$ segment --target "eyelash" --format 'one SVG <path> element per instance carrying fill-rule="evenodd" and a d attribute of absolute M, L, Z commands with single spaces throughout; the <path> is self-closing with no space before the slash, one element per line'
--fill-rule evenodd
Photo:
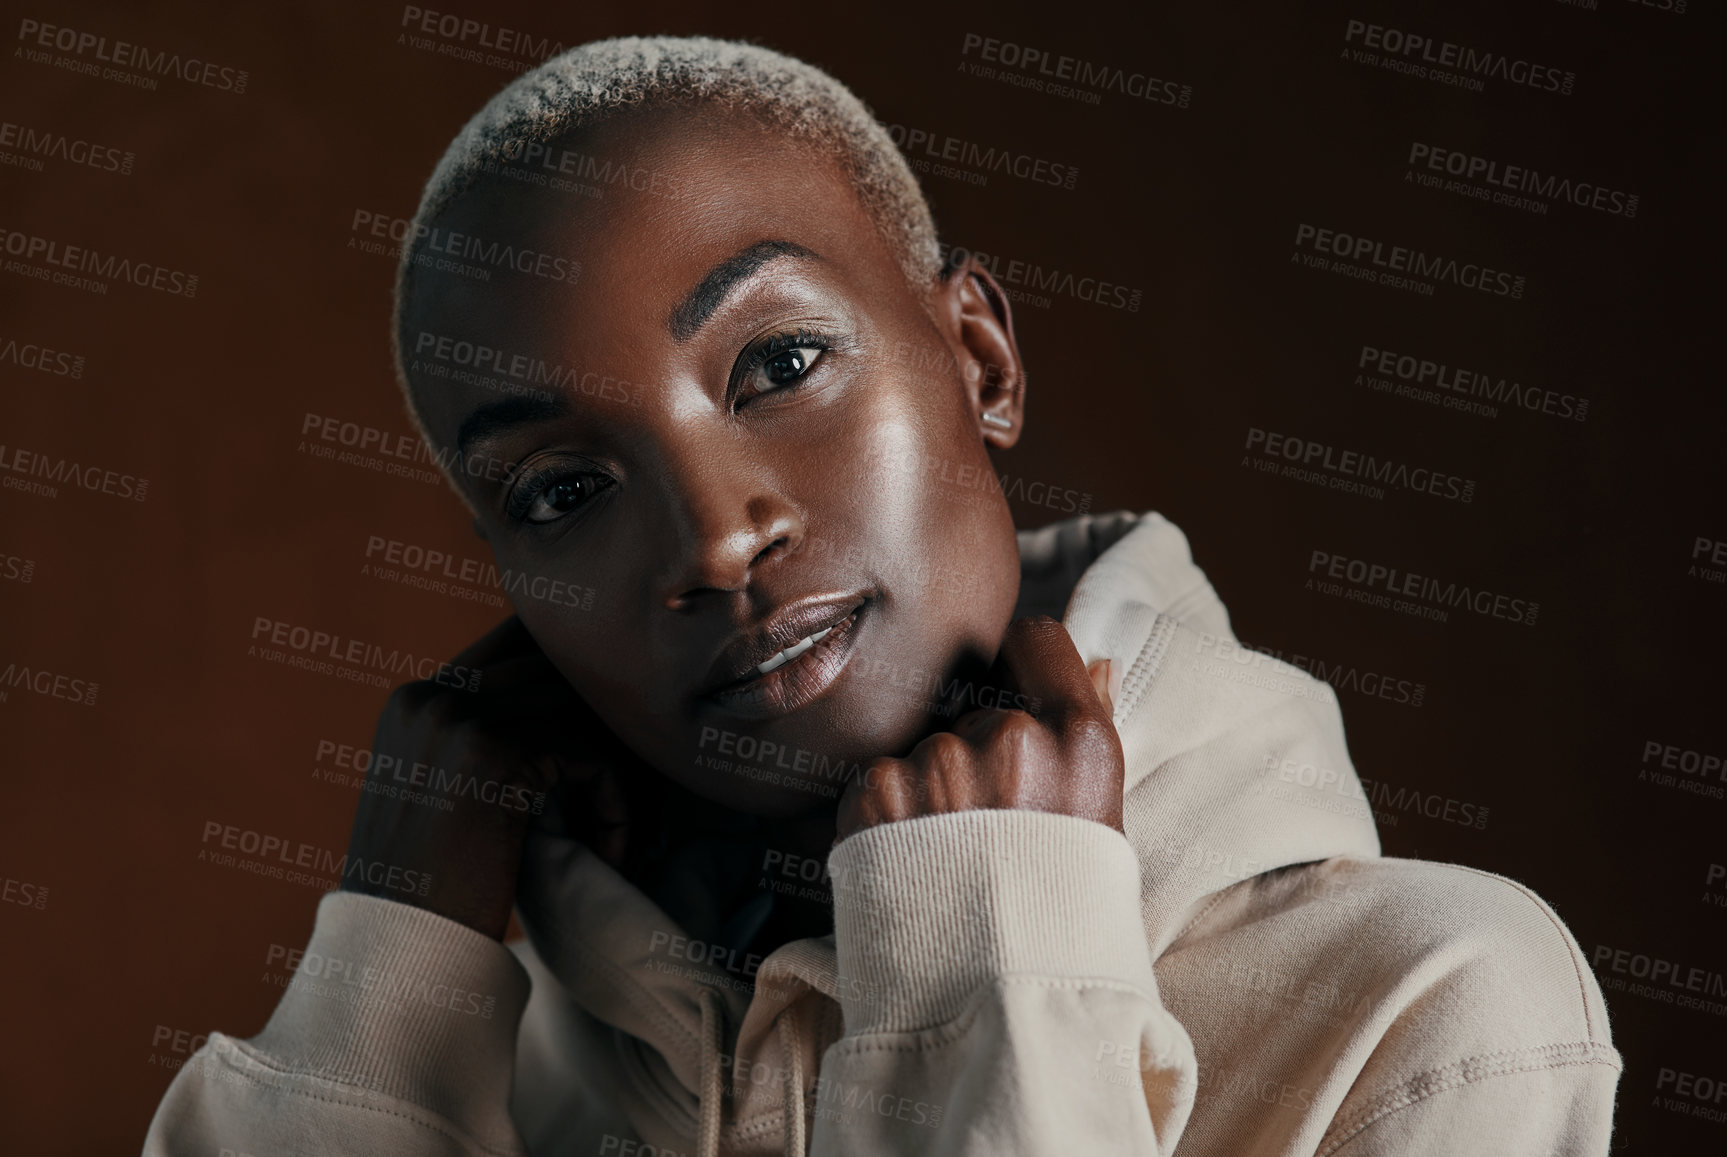
<path fill-rule="evenodd" d="M 797 349 L 812 349 L 822 351 L 798 377 L 785 384 L 749 396 L 756 397 L 766 393 L 789 393 L 799 389 L 820 358 L 833 350 L 836 343 L 830 336 L 800 329 L 769 336 L 744 353 L 734 368 L 728 392 L 735 406 L 743 403 L 736 401 L 736 396 L 750 376 L 780 354 Z M 548 525 L 568 518 L 569 514 L 539 523 L 529 522 L 526 516 L 544 493 L 559 482 L 576 478 L 601 478 L 595 497 L 613 485 L 611 479 L 602 472 L 574 470 L 566 463 L 553 463 L 527 473 L 510 490 L 506 504 L 506 516 L 514 522 L 526 525 Z M 594 500 L 590 497 L 569 513 L 576 514 Z"/>
<path fill-rule="evenodd" d="M 543 522 L 530 522 L 526 517 L 540 497 L 553 486 L 562 481 L 579 478 L 593 478 L 602 480 L 594 497 L 608 489 L 612 480 L 602 472 L 572 469 L 568 462 L 554 462 L 529 472 L 511 488 L 507 500 L 505 514 L 514 522 L 530 526 L 541 526 L 564 520 L 568 514 Z M 589 498 L 579 505 L 586 506 L 595 499 Z M 569 513 L 579 513 L 580 507 Z"/>
<path fill-rule="evenodd" d="M 788 393 L 799 389 L 814 367 L 836 344 L 832 336 L 799 329 L 769 336 L 744 353 L 734 369 L 729 392 L 735 403 L 736 395 L 750 376 L 775 357 L 788 351 L 803 348 L 822 351 L 812 365 L 791 382 L 751 396 L 759 396 L 763 393 Z"/>

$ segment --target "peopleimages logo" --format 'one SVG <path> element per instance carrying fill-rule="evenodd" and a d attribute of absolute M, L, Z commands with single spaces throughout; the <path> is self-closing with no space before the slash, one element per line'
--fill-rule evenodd
<path fill-rule="evenodd" d="M 30 342 L 20 342 L 16 337 L 0 338 L 0 364 L 11 364 L 21 368 L 54 375 L 78 379 L 82 377 L 86 360 L 85 356 L 55 349 L 47 346 Z"/>
<path fill-rule="evenodd" d="M 1025 181 L 1073 190 L 1079 173 L 1077 167 L 1005 148 L 985 145 L 950 135 L 895 123 L 887 126 L 890 137 L 915 168 L 925 171 L 920 162 L 934 163 L 934 175 L 976 179 L 972 183 L 987 184 L 987 173 L 1011 176 Z M 968 174 L 939 163 L 946 162 L 976 171 Z"/>
<path fill-rule="evenodd" d="M 1576 80 L 1573 72 L 1487 50 L 1351 18 L 1346 22 L 1344 42 L 1357 50 L 1356 62 L 1374 64 L 1419 78 L 1453 84 L 1474 91 L 1483 91 L 1485 80 L 1500 80 L 1546 92 L 1571 95 Z"/>
<path fill-rule="evenodd" d="M 1373 490 L 1375 486 L 1422 493 L 1470 504 L 1477 488 L 1474 480 L 1424 466 L 1414 466 L 1351 449 L 1339 449 L 1327 443 L 1249 426 L 1244 449 L 1260 456 L 1258 461 L 1275 466 L 1281 461 L 1302 480 L 1318 481 L 1335 489 L 1347 488 Z M 1303 475 L 1317 475 L 1311 480 Z"/>
<path fill-rule="evenodd" d="M 577 282 L 581 264 L 570 258 L 459 231 L 453 231 L 378 212 L 356 208 L 349 229 L 354 234 L 413 246 L 415 264 L 444 271 L 468 274 L 489 281 L 491 269 L 511 271 L 553 281 Z M 349 247 L 358 247 L 354 237 L 350 237 Z"/>
<path fill-rule="evenodd" d="M 513 72 L 526 71 L 565 51 L 567 46 L 553 38 L 541 37 L 448 12 L 409 5 L 403 7 L 400 25 L 406 31 L 398 35 L 397 43 L 470 63 L 477 63 Z"/>
<path fill-rule="evenodd" d="M 1425 683 L 1362 669 L 1354 665 L 1295 653 L 1288 653 L 1267 646 L 1243 644 L 1229 637 L 1203 633 L 1196 640 L 1194 653 L 1202 655 L 1209 651 L 1216 659 L 1240 667 L 1259 668 L 1274 662 L 1286 663 L 1336 690 L 1347 690 L 1370 697 L 1414 707 L 1422 706 L 1427 690 Z M 1292 694 L 1306 689 L 1292 678 Z"/>
<path fill-rule="evenodd" d="M 1587 420 L 1590 399 L 1549 389 L 1524 385 L 1515 380 L 1484 371 L 1452 366 L 1440 361 L 1364 344 L 1360 348 L 1357 369 L 1370 371 L 1357 374 L 1356 383 L 1383 392 L 1479 416 L 1496 417 L 1499 404 L 1579 422 Z"/>
<path fill-rule="evenodd" d="M 138 287 L 187 298 L 195 298 L 199 280 L 197 275 L 145 261 L 141 261 L 15 230 L 0 228 L 0 250 L 17 261 L 7 263 L 7 271 L 93 292 L 107 293 L 107 282 L 124 281 Z M 30 264 L 38 261 L 44 263 L 41 267 Z"/>
<path fill-rule="evenodd" d="M 304 873 L 284 869 L 308 869 L 320 875 L 335 875 L 348 882 L 362 881 L 381 888 L 426 897 L 433 881 L 430 874 L 323 848 L 213 820 L 204 821 L 198 860 L 226 867 L 239 866 L 252 873 L 304 884 L 317 882 Z M 237 862 L 234 853 L 258 859 Z"/>
<path fill-rule="evenodd" d="M 1718 970 L 1685 962 L 1671 961 L 1658 956 L 1611 945 L 1597 944 L 1591 956 L 1591 963 L 1608 988 L 1621 988 L 1668 1003 L 1720 1015 L 1727 1015 L 1727 1005 L 1721 998 L 1727 998 L 1727 976 Z M 1647 983 L 1628 985 L 1620 976 Z"/>
<path fill-rule="evenodd" d="M 8 489 L 21 489 L 53 498 L 58 496 L 57 487 L 49 484 L 73 485 L 85 490 L 127 500 L 143 502 L 148 494 L 148 480 L 96 465 L 85 466 L 73 459 L 53 456 L 15 446 L 0 445 L 0 470 L 8 473 L 2 484 Z"/>
<path fill-rule="evenodd" d="M 257 615 L 251 632 L 252 644 L 247 654 L 325 674 L 343 673 L 339 663 L 370 677 L 356 680 L 375 686 L 389 686 L 373 671 L 414 680 L 427 681 L 459 690 L 478 691 L 484 670 L 451 663 L 368 642 Z M 285 651 L 270 651 L 270 644 Z M 288 650 L 299 654 L 290 656 Z"/>
<path fill-rule="evenodd" d="M 0 150 L 19 150 L 15 153 L 0 151 L 0 163 L 13 165 L 32 171 L 41 171 L 44 159 L 58 160 L 103 171 L 130 176 L 135 158 L 132 152 L 45 129 L 39 129 L 7 121 L 0 121 Z"/>
<path fill-rule="evenodd" d="M 5 702 L 11 689 L 18 689 L 49 698 L 59 699 L 87 706 L 95 706 L 100 687 L 99 683 L 43 668 L 10 661 L 0 672 L 0 702 Z"/>
<path fill-rule="evenodd" d="M 595 198 L 604 196 L 604 186 L 619 186 L 635 192 L 675 199 L 683 195 L 683 178 L 673 173 L 565 148 L 554 150 L 551 144 L 526 138 L 505 141 L 497 150 L 495 157 L 488 157 L 482 164 L 483 172 L 503 175 L 511 179 Z"/>
<path fill-rule="evenodd" d="M 975 258 L 1004 288 L 1010 299 L 1049 308 L 1050 295 L 1061 295 L 1128 312 L 1138 312 L 1143 296 L 1143 290 L 1059 269 L 1048 269 L 1037 263 L 1016 259 L 1011 259 L 942 242 L 938 244 L 940 258 L 945 263 L 956 265 L 968 257 Z"/>
<path fill-rule="evenodd" d="M 415 337 L 410 371 L 487 387 L 506 393 L 529 395 L 551 400 L 562 395 L 578 395 L 600 401 L 640 406 L 648 388 L 647 384 L 629 382 L 611 375 L 552 362 L 534 354 L 491 347 L 484 344 L 421 330 Z"/>
<path fill-rule="evenodd" d="M 1640 195 L 1540 171 L 1422 142 L 1411 143 L 1404 180 L 1507 206 L 1546 213 L 1546 201 L 1558 200 L 1611 215 L 1635 218 Z"/>
<path fill-rule="evenodd" d="M 593 608 L 596 590 L 544 575 L 533 575 L 507 568 L 501 571 L 490 563 L 371 534 L 367 540 L 361 573 L 427 590 L 502 606 L 502 600 L 485 597 L 488 589 L 502 590 L 517 600 L 534 599 L 585 611 Z"/>
<path fill-rule="evenodd" d="M 1537 602 L 1465 584 L 1447 582 L 1376 563 L 1315 549 L 1311 552 L 1309 574 L 1308 588 L 1331 594 L 1338 584 L 1325 584 L 1324 579 L 1341 580 L 1350 585 L 1340 590 L 1346 599 L 1388 609 L 1402 609 L 1392 604 L 1410 602 L 1412 609 L 1427 609 L 1438 613 L 1420 616 L 1445 620 L 1446 609 L 1467 610 L 1475 614 L 1533 627 L 1540 609 Z"/>
<path fill-rule="evenodd" d="M 246 90 L 249 72 L 165 50 L 154 49 L 84 31 L 24 18 L 20 22 L 17 40 L 33 47 L 21 49 L 33 63 L 49 63 L 88 75 L 100 75 L 103 79 L 124 80 L 146 89 L 156 88 L 155 77 L 170 76 L 190 84 L 241 94 Z M 51 50 L 91 59 L 91 64 L 65 59 L 44 59 L 48 54 L 41 50 Z M 138 70 L 128 74 L 120 69 Z"/>
<path fill-rule="evenodd" d="M 997 79 L 1013 85 L 1094 105 L 1101 103 L 1103 92 L 1114 92 L 1151 103 L 1186 109 L 1191 101 L 1193 87 L 1137 71 L 1092 62 L 967 31 L 963 36 L 960 70 L 985 79 Z"/>
<path fill-rule="evenodd" d="M 1417 288 L 1421 280 L 1445 283 L 1499 297 L 1522 299 L 1527 279 L 1523 276 L 1497 270 L 1476 262 L 1464 261 L 1304 222 L 1298 224 L 1294 242 L 1298 253 L 1306 251 L 1353 264 L 1332 269 L 1398 288 Z"/>

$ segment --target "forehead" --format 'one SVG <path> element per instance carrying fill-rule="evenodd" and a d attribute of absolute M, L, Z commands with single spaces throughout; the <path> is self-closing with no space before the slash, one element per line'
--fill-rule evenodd
<path fill-rule="evenodd" d="M 744 116 L 700 108 L 634 112 L 543 146 L 517 151 L 517 161 L 486 177 L 440 216 L 421 245 L 403 313 L 403 353 L 422 413 L 436 441 L 447 446 L 466 412 L 499 398 L 497 378 L 488 387 L 474 384 L 475 370 L 507 368 L 514 359 L 539 360 L 625 380 L 639 380 L 644 339 L 673 345 L 669 318 L 690 291 L 716 265 L 762 241 L 789 241 L 819 255 L 820 276 L 864 294 L 885 294 L 904 284 L 895 256 L 868 214 L 838 159 L 810 142 L 788 137 Z"/>

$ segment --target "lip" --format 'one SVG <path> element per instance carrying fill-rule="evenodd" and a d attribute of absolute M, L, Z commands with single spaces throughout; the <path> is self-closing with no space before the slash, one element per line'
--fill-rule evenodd
<path fill-rule="evenodd" d="M 792 712 L 819 698 L 835 683 L 851 657 L 861 622 L 865 618 L 871 600 L 863 593 L 806 599 L 777 611 L 761 628 L 733 641 L 720 653 L 703 696 L 732 715 L 760 719 Z M 763 674 L 758 666 L 804 639 L 825 630 L 828 634 L 795 657 Z"/>

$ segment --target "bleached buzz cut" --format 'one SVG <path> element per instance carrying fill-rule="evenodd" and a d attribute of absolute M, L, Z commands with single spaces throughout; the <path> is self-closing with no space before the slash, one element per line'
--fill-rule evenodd
<path fill-rule="evenodd" d="M 517 78 L 494 96 L 459 132 L 438 163 L 425 188 L 398 265 L 392 321 L 392 345 L 396 374 L 410 413 L 424 438 L 427 434 L 406 374 L 401 337 L 417 250 L 412 239 L 426 237 L 434 221 L 487 175 L 488 168 L 499 169 L 526 143 L 546 144 L 634 109 L 709 106 L 745 113 L 789 138 L 804 141 L 838 159 L 911 286 L 920 294 L 939 280 L 943 271 L 932 214 L 916 179 L 885 128 L 851 91 L 830 75 L 795 58 L 745 42 L 696 37 L 629 37 L 595 41 L 574 47 Z"/>

